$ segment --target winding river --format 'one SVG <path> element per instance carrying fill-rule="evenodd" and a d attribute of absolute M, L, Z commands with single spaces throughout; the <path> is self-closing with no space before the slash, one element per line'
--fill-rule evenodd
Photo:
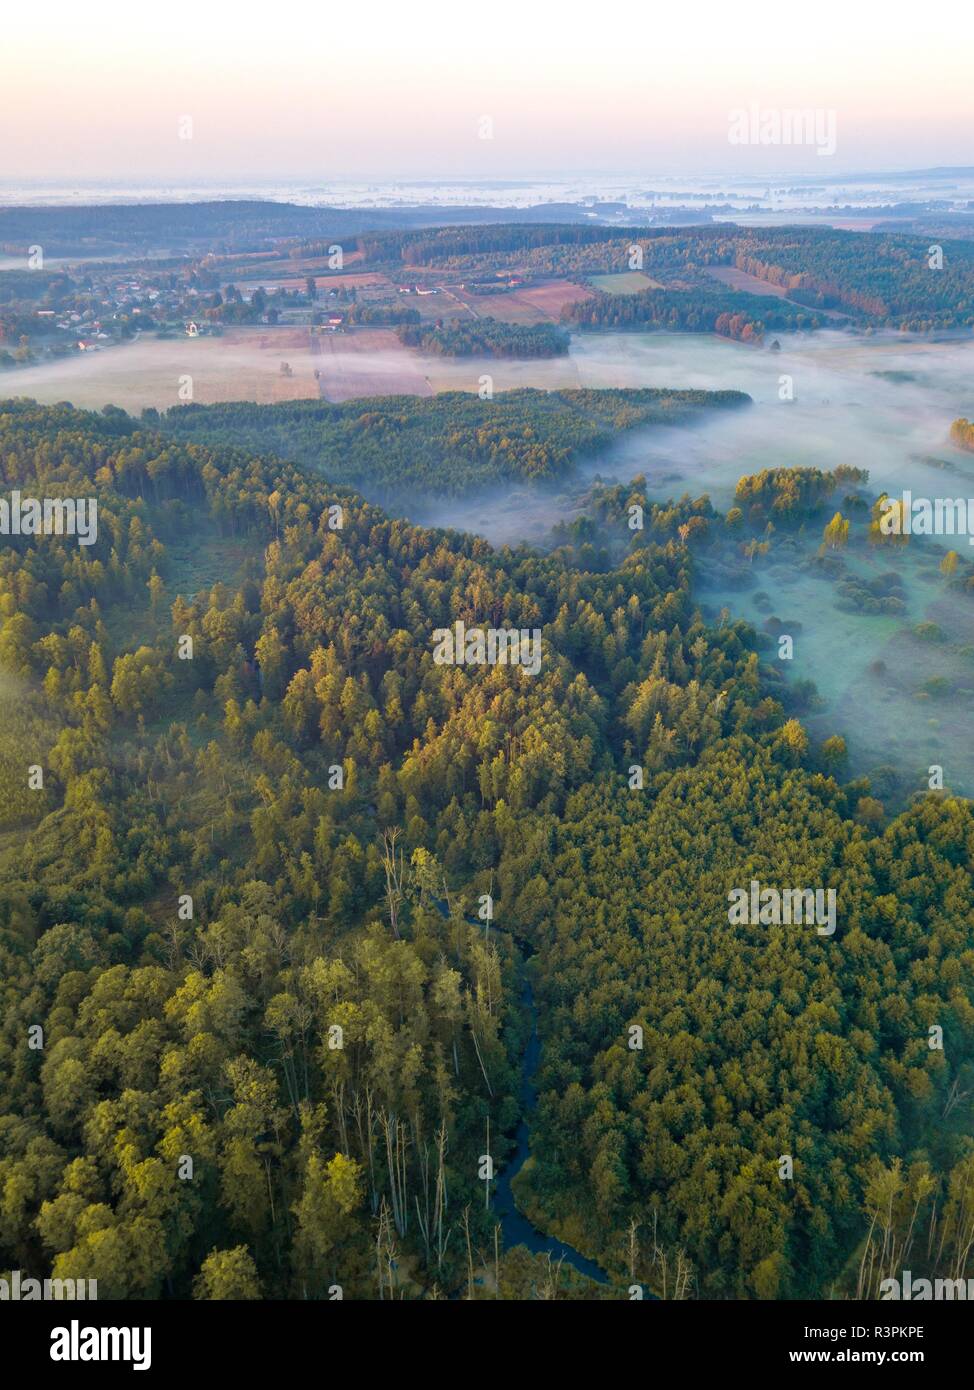
<path fill-rule="evenodd" d="M 520 1001 L 530 1020 L 530 1031 L 523 1058 L 519 1094 L 521 1117 L 515 1135 L 515 1150 L 497 1181 L 494 1198 L 494 1209 L 500 1223 L 505 1248 L 524 1244 L 533 1254 L 549 1254 L 554 1261 L 562 1261 L 597 1283 L 609 1283 L 609 1276 L 595 1263 L 567 1244 L 542 1232 L 517 1208 L 512 1183 L 530 1156 L 530 1116 L 536 1104 L 536 1092 L 533 1082 L 540 1059 L 540 1042 L 537 1029 L 537 1009 L 529 975 L 524 963 L 533 953 L 532 946 L 494 923 L 494 930 L 503 930 L 516 948 L 521 975 Z M 449 903 L 439 898 L 435 904 L 443 917 L 449 917 Z M 483 924 L 474 918 L 466 918 L 467 923 L 479 930 Z"/>
<path fill-rule="evenodd" d="M 536 1104 L 536 1092 L 533 1082 L 540 1058 L 540 1043 L 537 1031 L 537 1012 L 530 980 L 524 972 L 520 1001 L 529 1013 L 531 1028 L 523 1059 L 519 1097 L 522 1114 L 515 1136 L 516 1149 L 498 1179 L 494 1201 L 496 1213 L 500 1221 L 505 1247 L 522 1244 L 534 1253 L 550 1254 L 553 1260 L 562 1261 L 594 1281 L 608 1283 L 609 1277 L 599 1266 L 565 1243 L 542 1233 L 517 1209 L 512 1183 L 529 1156 L 530 1148 L 529 1118 Z"/>

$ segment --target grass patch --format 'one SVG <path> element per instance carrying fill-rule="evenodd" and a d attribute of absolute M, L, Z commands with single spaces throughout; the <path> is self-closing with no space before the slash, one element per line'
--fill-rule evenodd
<path fill-rule="evenodd" d="M 628 271 L 626 272 L 593 275 L 587 278 L 593 288 L 606 293 L 622 295 L 638 293 L 650 289 L 663 289 L 663 284 L 640 271 Z"/>

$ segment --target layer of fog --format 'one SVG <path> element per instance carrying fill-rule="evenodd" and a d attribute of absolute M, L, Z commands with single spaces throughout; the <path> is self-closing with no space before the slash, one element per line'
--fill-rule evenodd
<path fill-rule="evenodd" d="M 571 482 L 537 489 L 517 484 L 472 498 L 411 508 L 411 519 L 476 531 L 496 543 L 543 542 L 552 524 L 578 512 L 592 476 L 625 481 L 643 473 L 649 495 L 659 500 L 707 493 L 721 511 L 730 507 L 739 476 L 766 468 L 801 466 L 832 470 L 842 463 L 869 470 L 868 497 L 909 488 L 916 497 L 974 497 L 974 457 L 948 443 L 949 424 L 959 415 L 974 416 L 974 341 L 917 339 L 896 335 L 855 338 L 835 331 L 811 336 L 779 336 L 780 351 L 753 348 L 702 335 L 635 334 L 576 337 L 571 356 L 578 385 L 745 390 L 755 402 L 745 411 L 714 411 L 688 427 L 635 430 L 585 466 Z M 810 532 L 797 550 L 783 548 L 756 562 L 743 587 L 700 559 L 695 594 L 711 617 L 724 607 L 759 627 L 776 617 L 795 638 L 794 660 L 777 664 L 793 681 L 814 680 L 821 699 L 801 716 L 815 736 L 846 735 L 854 773 L 891 765 L 900 775 L 899 795 L 927 788 L 929 767 L 940 764 L 951 789 L 974 795 L 974 668 L 969 647 L 974 639 L 974 598 L 946 590 L 937 565 L 951 544 L 966 561 L 974 556 L 965 538 L 914 537 L 906 550 L 872 552 L 861 537 L 866 521 L 859 519 L 844 559 L 849 572 L 867 583 L 895 570 L 904 578 L 905 614 L 868 614 L 837 607 L 834 583 L 806 562 L 818 547 L 819 534 Z M 920 622 L 937 622 L 942 640 L 924 642 L 913 631 Z M 876 773 L 876 789 L 883 792 L 891 780 Z M 531 365 L 519 384 L 534 384 Z"/>
<path fill-rule="evenodd" d="M 161 339 L 149 334 L 119 345 L 106 344 L 59 359 L 18 368 L 0 376 L 0 395 L 27 396 L 47 404 L 68 401 L 79 408 L 98 409 L 112 403 L 135 414 L 147 406 L 165 410 L 188 399 L 203 405 L 229 400 L 248 400 L 262 403 L 318 396 L 318 384 L 312 373 L 319 360 L 311 356 L 306 343 L 296 346 L 283 340 L 262 349 L 257 331 L 242 334 L 230 332 L 221 337 L 180 337 Z M 281 373 L 281 362 L 290 364 L 292 376 Z"/>
<path fill-rule="evenodd" d="M 948 444 L 949 425 L 958 415 L 974 416 L 974 341 L 934 341 L 897 335 L 860 337 L 830 331 L 811 336 L 780 335 L 780 351 L 746 346 L 704 335 L 646 333 L 578 335 L 567 358 L 522 363 L 434 359 L 403 351 L 356 352 L 336 342 L 314 357 L 303 347 L 260 348 L 243 334 L 195 341 L 146 339 L 119 349 L 10 373 L 0 385 L 3 392 L 97 407 L 111 402 L 129 409 L 176 404 L 180 374 L 192 374 L 195 399 L 283 399 L 316 393 L 315 366 L 327 373 L 322 391 L 353 395 L 384 391 L 477 390 L 487 376 L 496 392 L 517 387 L 658 387 L 744 390 L 755 400 L 748 410 L 711 412 L 689 426 L 634 430 L 584 465 L 569 479 L 538 487 L 518 482 L 458 500 L 419 499 L 400 510 L 413 521 L 471 530 L 496 543 L 545 543 L 552 525 L 579 512 L 593 476 L 625 481 L 644 473 L 650 495 L 660 500 L 707 493 L 722 511 L 730 505 L 739 476 L 778 466 L 836 467 L 843 464 L 869 469 L 868 496 L 909 488 L 916 497 L 974 497 L 974 457 Z M 838 609 L 833 585 L 799 561 L 813 551 L 819 538 L 809 535 L 803 557 L 782 549 L 755 563 L 751 586 L 729 585 L 725 574 L 700 561 L 695 595 L 714 616 L 723 605 L 761 628 L 770 613 L 796 632 L 795 658 L 782 666 L 794 680 L 813 679 L 823 701 L 805 720 L 816 736 L 839 731 L 848 737 L 854 771 L 895 764 L 915 789 L 923 789 L 927 766 L 942 763 L 948 786 L 974 795 L 974 669 L 962 650 L 974 637 L 974 599 L 946 592 L 936 566 L 949 540 L 915 537 L 906 553 L 872 555 L 854 537 L 845 562 L 867 580 L 896 567 L 906 579 L 906 615 L 867 615 Z M 944 641 L 919 642 L 912 630 L 921 620 L 938 622 Z M 938 677 L 946 681 L 948 694 L 929 697 L 922 687 Z M 966 560 L 974 554 L 962 538 L 955 546 Z M 281 360 L 289 361 L 295 376 L 281 379 Z"/>

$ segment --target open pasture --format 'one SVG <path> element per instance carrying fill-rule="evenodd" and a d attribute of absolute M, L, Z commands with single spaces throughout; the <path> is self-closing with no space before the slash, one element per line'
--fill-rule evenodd
<path fill-rule="evenodd" d="M 66 400 L 81 408 L 99 409 L 110 403 L 135 412 L 149 406 L 164 409 L 180 403 L 180 389 L 191 379 L 192 400 L 205 405 L 223 400 L 250 400 L 263 403 L 309 398 L 318 394 L 308 330 L 261 327 L 228 329 L 219 337 L 161 339 L 146 335 L 133 342 L 5 374 L 1 385 L 5 395 L 29 396 L 47 404 Z M 292 375 L 282 373 L 281 362 L 288 362 Z"/>
<path fill-rule="evenodd" d="M 508 323 L 528 325 L 546 322 L 559 322 L 562 310 L 566 305 L 591 298 L 591 291 L 570 281 L 559 279 L 536 285 L 514 289 L 500 294 L 478 295 L 458 288 L 452 292 L 480 317 L 491 317 Z"/>
<path fill-rule="evenodd" d="M 596 289 L 609 294 L 625 295 L 637 293 L 650 289 L 663 289 L 663 284 L 641 271 L 626 271 L 622 272 L 588 276 L 591 283 Z"/>
<path fill-rule="evenodd" d="M 384 328 L 363 328 L 336 334 L 315 336 L 313 340 L 314 367 L 319 373 L 317 387 L 322 398 L 332 402 L 339 402 L 359 397 L 391 394 L 432 395 L 432 390 L 415 354 L 404 347 L 393 330 Z"/>

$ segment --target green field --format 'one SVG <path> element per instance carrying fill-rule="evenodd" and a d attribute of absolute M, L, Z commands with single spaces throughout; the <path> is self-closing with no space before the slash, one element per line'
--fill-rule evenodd
<path fill-rule="evenodd" d="M 640 271 L 628 271 L 624 272 L 588 276 L 589 283 L 597 290 L 611 294 L 631 294 L 650 289 L 662 289 L 662 284 Z"/>

